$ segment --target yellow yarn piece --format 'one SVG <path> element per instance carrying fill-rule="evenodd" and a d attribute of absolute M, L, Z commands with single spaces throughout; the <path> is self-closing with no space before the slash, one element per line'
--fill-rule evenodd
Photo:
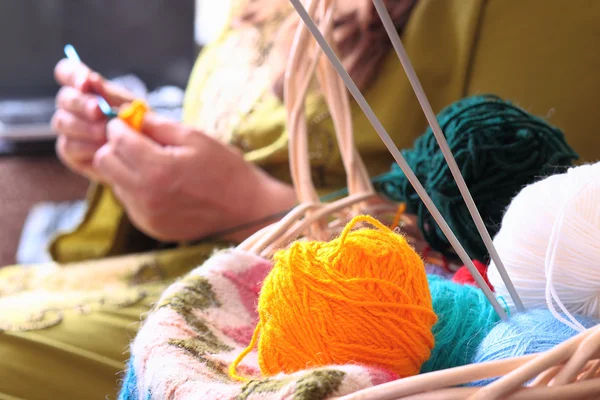
<path fill-rule="evenodd" d="M 370 216 L 357 216 L 349 223 L 339 237 L 329 242 L 295 242 L 289 248 L 276 253 L 274 267 L 264 281 L 258 303 L 259 321 L 250 344 L 229 367 L 229 374 L 234 380 L 248 380 L 236 373 L 237 365 L 258 343 L 258 356 L 261 372 L 267 376 L 326 365 L 359 364 L 383 368 L 402 377 L 418 374 L 421 366 L 429 357 L 434 341 L 431 329 L 437 320 L 433 309 L 423 261 L 403 237 Z M 353 229 L 358 223 L 368 223 L 376 228 Z"/>
<path fill-rule="evenodd" d="M 403 202 L 399 204 L 398 208 L 393 220 L 392 224 L 390 225 L 390 229 L 394 230 L 395 228 L 399 227 L 402 217 L 404 214 L 406 210 L 406 204 Z"/>
<path fill-rule="evenodd" d="M 135 99 L 131 104 L 119 111 L 118 118 L 122 120 L 128 124 L 131 128 L 139 132 L 141 132 L 143 121 L 145 115 L 149 110 L 148 106 L 143 100 Z"/>

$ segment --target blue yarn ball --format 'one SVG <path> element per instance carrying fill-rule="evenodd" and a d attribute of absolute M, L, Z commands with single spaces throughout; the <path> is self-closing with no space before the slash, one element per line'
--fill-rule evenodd
<path fill-rule="evenodd" d="M 579 333 L 555 318 L 548 309 L 535 309 L 514 315 L 508 321 L 497 324 L 481 343 L 472 363 L 479 363 L 510 358 L 547 351 Z M 597 325 L 600 321 L 588 317 L 574 316 L 587 329 Z M 498 378 L 484 380 L 475 382 L 471 386 L 484 386 Z"/>
<path fill-rule="evenodd" d="M 474 286 L 458 284 L 435 275 L 427 275 L 434 311 L 438 317 L 438 322 L 431 328 L 435 338 L 435 346 L 428 361 L 424 363 L 421 369 L 422 373 L 451 368 L 470 363 L 481 342 L 498 322 L 499 317 L 481 290 Z"/>

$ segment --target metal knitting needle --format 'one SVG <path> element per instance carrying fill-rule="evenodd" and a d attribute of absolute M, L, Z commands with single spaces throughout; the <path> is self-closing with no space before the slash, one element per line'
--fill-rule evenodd
<path fill-rule="evenodd" d="M 501 260 L 469 190 L 457 164 L 443 132 L 429 102 L 403 45 L 389 13 L 382 0 L 372 0 L 376 9 L 408 78 L 435 137 L 473 220 L 482 239 L 518 311 L 523 312 L 525 308 Z"/>
<path fill-rule="evenodd" d="M 117 117 L 117 113 L 102 96 L 98 95 L 98 103 L 99 107 L 105 116 L 110 119 Z M 64 52 L 67 58 L 67 59 L 79 62 L 82 62 L 78 54 L 73 46 L 67 43 L 64 48 Z"/>
<path fill-rule="evenodd" d="M 452 245 L 461 260 L 471 273 L 477 283 L 501 319 L 506 320 L 507 315 L 466 252 L 433 202 L 381 123 L 352 79 L 305 9 L 300 0 L 290 0 L 300 17 L 332 64 L 357 103 L 364 113 L 409 181 Z"/>

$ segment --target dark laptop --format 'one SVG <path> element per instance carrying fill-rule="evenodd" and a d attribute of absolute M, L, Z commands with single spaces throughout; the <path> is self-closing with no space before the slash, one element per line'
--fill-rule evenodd
<path fill-rule="evenodd" d="M 135 73 L 150 89 L 167 85 L 185 87 L 196 53 L 194 34 L 195 0 L 1 0 L 0 5 L 0 154 L 48 154 L 53 152 L 55 135 L 50 128 L 49 122 L 54 111 L 54 97 L 58 89 L 53 77 L 53 69 L 58 60 L 64 57 L 63 50 L 65 44 L 70 43 L 74 45 L 83 61 L 109 78 Z"/>

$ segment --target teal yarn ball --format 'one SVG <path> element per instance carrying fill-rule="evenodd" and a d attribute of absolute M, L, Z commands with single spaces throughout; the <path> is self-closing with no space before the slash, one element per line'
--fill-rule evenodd
<path fill-rule="evenodd" d="M 424 363 L 421 369 L 422 373 L 451 368 L 470 363 L 478 349 L 480 343 L 498 322 L 499 317 L 483 293 L 479 288 L 469 285 L 462 285 L 434 275 L 428 275 L 428 281 L 432 298 L 433 309 L 438 317 L 438 321 L 431 330 L 435 338 L 435 344 L 428 361 Z"/>
<path fill-rule="evenodd" d="M 497 233 L 504 211 L 514 196 L 525 186 L 545 176 L 559 172 L 571 165 L 579 157 L 567 143 L 563 133 L 543 120 L 494 95 L 468 97 L 454 103 L 440 112 L 437 118 L 462 174 L 472 194 L 475 203 L 492 237 Z M 424 134 L 415 141 L 413 148 L 401 152 L 471 258 L 484 261 L 488 259 L 487 251 L 480 237 L 430 127 Z M 407 211 L 417 216 L 419 228 L 432 248 L 447 255 L 453 253 L 449 242 L 398 166 L 394 164 L 390 172 L 377 180 L 376 185 L 379 192 L 393 200 L 406 202 Z"/>
<path fill-rule="evenodd" d="M 509 320 L 498 324 L 493 328 L 481 343 L 473 359 L 473 363 L 479 363 L 510 358 L 547 351 L 579 333 L 570 327 L 557 320 L 548 309 L 533 309 L 526 312 L 513 315 Z M 578 321 L 586 328 L 590 328 L 600 323 L 599 321 L 589 317 L 575 316 Z M 492 378 L 475 382 L 470 385 L 474 386 L 483 386 L 498 378 Z"/>

